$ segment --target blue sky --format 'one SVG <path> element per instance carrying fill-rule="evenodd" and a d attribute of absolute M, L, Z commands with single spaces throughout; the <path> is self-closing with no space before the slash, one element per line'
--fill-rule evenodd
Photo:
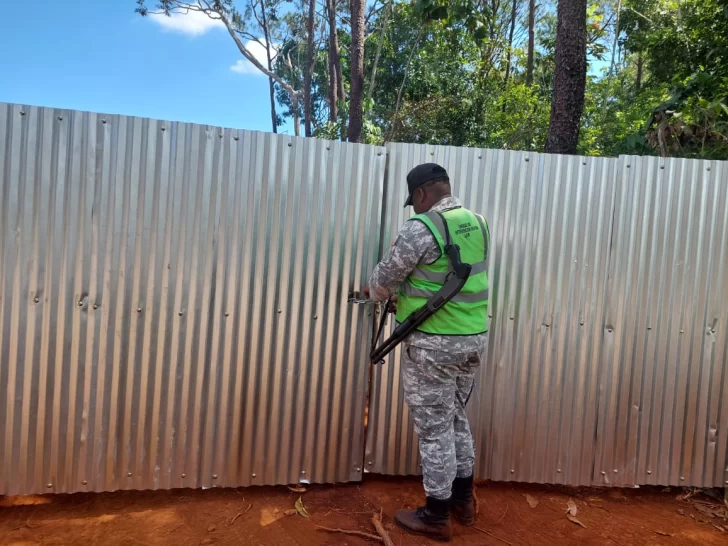
<path fill-rule="evenodd" d="M 0 101 L 131 115 L 255 130 L 271 131 L 267 79 L 242 58 L 226 31 L 203 17 L 170 20 L 142 18 L 134 13 L 135 0 L 39 0 L 30 5 L 20 2 L 4 2 L 0 20 Z M 281 132 L 293 132 L 290 124 Z"/>

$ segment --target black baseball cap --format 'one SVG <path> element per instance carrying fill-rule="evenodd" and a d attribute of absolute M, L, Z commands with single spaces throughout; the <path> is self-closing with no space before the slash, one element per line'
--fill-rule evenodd
<path fill-rule="evenodd" d="M 430 181 L 437 179 L 444 179 L 449 181 L 449 177 L 446 170 L 440 165 L 433 163 L 426 163 L 417 166 L 410 171 L 407 176 L 407 180 L 409 195 L 405 203 L 405 207 L 412 205 L 412 200 L 413 192 L 419 187 Z"/>

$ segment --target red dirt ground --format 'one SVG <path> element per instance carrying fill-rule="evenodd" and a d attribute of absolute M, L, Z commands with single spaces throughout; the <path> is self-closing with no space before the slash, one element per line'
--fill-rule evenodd
<path fill-rule="evenodd" d="M 0 500 L 0 544 L 17 546 L 44 545 L 217 545 L 357 545 L 374 544 L 364 539 L 319 531 L 317 525 L 350 529 L 376 534 L 371 523 L 372 513 L 383 510 L 385 526 L 395 545 L 431 545 L 426 539 L 406 535 L 392 524 L 394 511 L 402 506 L 415 507 L 422 499 L 421 484 L 415 479 L 394 479 L 368 476 L 364 483 L 357 485 L 309 486 L 302 501 L 311 516 L 308 520 L 298 515 L 288 515 L 299 495 L 283 487 L 142 492 L 126 492 L 7 498 Z M 558 487 L 493 483 L 485 483 L 478 486 L 480 509 L 475 528 L 454 527 L 454 544 L 569 545 L 728 545 L 728 533 L 718 528 L 728 525 L 724 520 L 706 515 L 707 502 L 719 507 L 713 499 L 695 497 L 683 502 L 677 499 L 679 491 L 650 488 L 624 490 Z M 586 528 L 567 520 L 565 513 L 570 498 L 578 507 L 577 518 Z M 532 509 L 525 495 L 539 502 Z"/>

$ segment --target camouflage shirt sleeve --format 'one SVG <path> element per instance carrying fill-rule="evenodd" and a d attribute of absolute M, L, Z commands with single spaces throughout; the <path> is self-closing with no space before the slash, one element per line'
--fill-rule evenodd
<path fill-rule="evenodd" d="M 440 257 L 440 249 L 435 239 L 425 224 L 417 220 L 409 220 L 401 229 L 396 240 L 384 258 L 375 268 L 369 281 L 371 299 L 375 301 L 384 301 L 395 293 L 400 284 L 406 280 L 419 263 L 431 264 Z"/>

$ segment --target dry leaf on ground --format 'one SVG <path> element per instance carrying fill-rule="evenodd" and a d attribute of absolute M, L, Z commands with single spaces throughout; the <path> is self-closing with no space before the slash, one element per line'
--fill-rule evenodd
<path fill-rule="evenodd" d="M 585 529 L 587 528 L 582 522 L 575 517 L 570 514 L 566 514 L 566 518 L 573 523 L 574 523 L 580 526 Z"/>
<path fill-rule="evenodd" d="M 302 499 L 300 496 L 297 501 L 295 503 L 295 508 L 299 515 L 300 515 L 305 518 L 309 518 L 310 516 L 303 504 Z"/>
<path fill-rule="evenodd" d="M 586 529 L 586 526 L 580 521 L 576 518 L 577 512 L 578 514 L 578 509 L 575 502 L 570 498 L 567 503 L 567 507 L 566 518 L 570 521 Z"/>
<path fill-rule="evenodd" d="M 524 496 L 527 502 L 531 508 L 535 508 L 539 503 L 539 501 L 530 495 L 529 494 L 525 494 Z"/>
<path fill-rule="evenodd" d="M 572 516 L 576 516 L 578 512 L 578 509 L 575 502 L 571 499 L 569 499 L 567 503 L 567 514 L 569 514 Z"/>

